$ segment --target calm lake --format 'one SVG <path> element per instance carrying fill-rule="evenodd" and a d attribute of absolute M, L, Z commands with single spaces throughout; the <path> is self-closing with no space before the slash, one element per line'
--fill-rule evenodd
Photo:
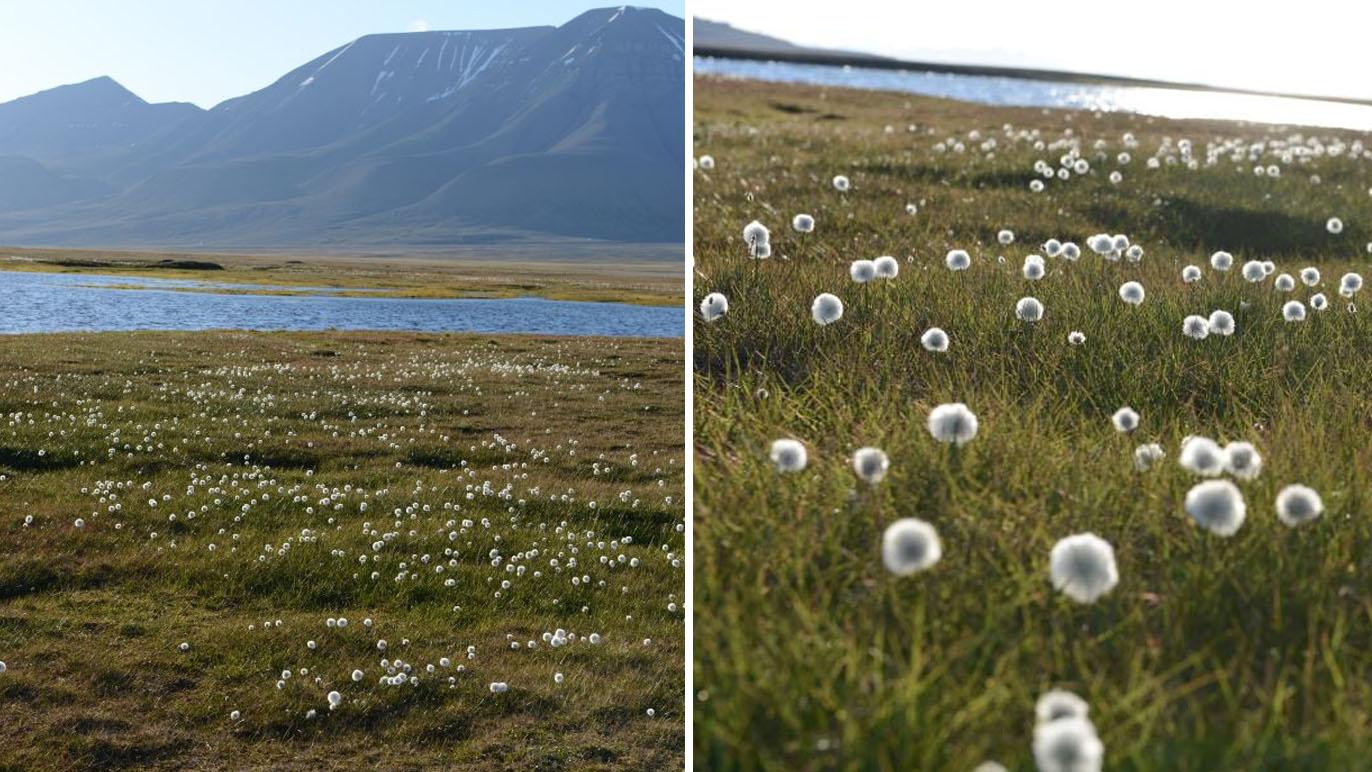
<path fill-rule="evenodd" d="M 200 281 L 85 274 L 55 274 L 0 271 L 0 333 L 150 330 L 250 329 L 255 330 L 395 330 L 654 337 L 682 337 L 684 313 L 678 308 L 609 303 L 555 301 L 535 298 L 423 300 L 379 297 L 284 296 L 177 291 L 178 287 L 221 289 L 236 287 Z M 114 289 L 110 285 L 140 287 L 136 289 Z"/>
<path fill-rule="evenodd" d="M 1128 112 L 1182 119 L 1214 119 L 1368 130 L 1372 130 L 1372 106 L 1315 100 L 1249 95 L 1218 91 L 1201 91 L 1041 81 L 1014 78 L 741 60 L 697 56 L 694 60 L 694 73 L 769 81 L 914 93 L 993 105 L 1070 108 L 1107 112 Z"/>

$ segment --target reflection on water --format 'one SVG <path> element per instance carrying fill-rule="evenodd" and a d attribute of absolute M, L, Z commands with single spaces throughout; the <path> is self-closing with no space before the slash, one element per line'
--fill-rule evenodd
<path fill-rule="evenodd" d="M 216 286 L 213 282 L 81 274 L 55 274 L 0 271 L 0 333 L 79 331 L 241 329 L 266 330 L 394 330 L 664 337 L 683 336 L 683 314 L 679 308 L 607 303 L 555 301 L 535 298 L 427 300 L 376 297 L 296 296 L 187 292 L 169 288 Z M 133 285 L 149 289 L 114 289 L 107 285 Z"/>
<path fill-rule="evenodd" d="M 1372 130 L 1372 106 L 1324 101 L 1206 91 L 1025 80 L 1016 78 L 890 70 L 698 57 L 694 59 L 694 73 L 781 82 L 825 85 L 923 94 L 994 105 L 1073 108 L 1110 112 L 1121 111 L 1183 119 L 1200 118 Z"/>

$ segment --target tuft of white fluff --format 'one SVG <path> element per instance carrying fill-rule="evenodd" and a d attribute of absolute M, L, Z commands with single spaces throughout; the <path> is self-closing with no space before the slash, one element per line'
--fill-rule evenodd
<path fill-rule="evenodd" d="M 727 297 L 721 293 L 715 292 L 707 295 L 702 299 L 700 306 L 700 312 L 705 321 L 710 322 L 715 321 L 728 312 L 729 306 Z"/>
<path fill-rule="evenodd" d="M 1044 308 L 1040 301 L 1033 297 L 1025 297 L 1017 301 L 1015 308 L 1015 314 L 1018 319 L 1028 322 L 1035 322 L 1040 320 L 1044 313 Z"/>
<path fill-rule="evenodd" d="M 888 279 L 893 279 L 897 277 L 899 273 L 899 264 L 895 257 L 891 256 L 880 256 L 873 261 L 877 278 Z"/>
<path fill-rule="evenodd" d="M 882 545 L 883 562 L 888 571 L 898 576 L 906 576 L 930 568 L 940 560 L 942 551 L 941 542 L 934 527 L 927 522 L 914 518 L 905 518 L 896 521 L 886 528 L 883 534 Z"/>
<path fill-rule="evenodd" d="M 1262 457 L 1254 446 L 1250 443 L 1242 441 L 1229 442 L 1224 449 L 1224 466 L 1226 471 L 1237 479 L 1246 481 L 1254 479 L 1259 476 L 1263 463 Z"/>
<path fill-rule="evenodd" d="M 1229 312 L 1222 310 L 1215 310 L 1210 315 L 1207 321 L 1209 329 L 1213 333 L 1225 336 L 1233 335 L 1235 329 L 1235 321 L 1233 316 Z"/>
<path fill-rule="evenodd" d="M 802 233 L 808 233 L 813 231 L 815 227 L 815 221 L 812 215 L 801 213 L 794 216 L 792 220 L 792 226 L 795 231 Z"/>
<path fill-rule="evenodd" d="M 1050 552 L 1050 574 L 1053 587 L 1078 603 L 1093 603 L 1102 596 L 1108 593 L 1118 584 L 1119 578 L 1113 548 L 1109 543 L 1092 533 L 1082 533 L 1063 538 L 1056 543 Z"/>
<path fill-rule="evenodd" d="M 1276 500 L 1276 509 L 1280 521 L 1289 527 L 1295 527 L 1318 517 L 1323 511 L 1324 507 L 1321 497 L 1315 490 L 1303 485 L 1293 484 L 1284 487 L 1278 494 Z"/>
<path fill-rule="evenodd" d="M 874 447 L 866 447 L 858 449 L 853 455 L 852 460 L 853 468 L 858 477 L 869 483 L 874 484 L 884 479 L 889 469 L 889 460 L 884 451 Z"/>
<path fill-rule="evenodd" d="M 1236 533 L 1242 525 L 1246 516 L 1246 507 L 1241 491 L 1229 480 L 1209 480 L 1197 484 L 1188 491 L 1184 501 L 1184 509 L 1199 525 L 1222 537 L 1229 537 Z"/>
<path fill-rule="evenodd" d="M 1139 471 L 1145 471 L 1150 468 L 1153 464 L 1165 457 L 1165 452 L 1161 445 L 1157 443 L 1140 444 L 1134 451 L 1134 460 L 1135 468 Z"/>
<path fill-rule="evenodd" d="M 812 317 L 816 323 L 822 326 L 838 321 L 842 317 L 844 310 L 842 301 L 837 297 L 829 293 L 822 293 L 814 298 L 811 308 Z"/>
<path fill-rule="evenodd" d="M 851 262 L 850 269 L 850 276 L 854 282 L 861 283 L 866 283 L 872 281 L 877 276 L 875 263 L 872 260 L 862 259 Z"/>
<path fill-rule="evenodd" d="M 1208 477 L 1218 476 L 1224 469 L 1224 452 L 1217 443 L 1207 438 L 1193 436 L 1185 439 L 1182 444 L 1178 459 L 1181 466 L 1196 475 Z"/>
<path fill-rule="evenodd" d="M 927 422 L 928 429 L 932 437 L 938 442 L 960 446 L 965 444 L 975 438 L 979 429 L 978 417 L 964 403 L 945 403 L 937 406 L 930 411 Z"/>
<path fill-rule="evenodd" d="M 951 270 L 957 271 L 966 270 L 970 265 L 971 259 L 968 253 L 964 250 L 959 249 L 949 250 L 945 258 L 945 264 Z"/>
<path fill-rule="evenodd" d="M 943 352 L 948 350 L 949 344 L 949 337 L 945 331 L 938 327 L 934 327 L 925 331 L 921 337 L 921 344 L 927 350 L 933 352 Z"/>
<path fill-rule="evenodd" d="M 793 439 L 778 439 L 773 442 L 770 449 L 770 459 L 779 472 L 797 472 L 802 470 L 807 466 L 808 460 L 807 450 L 803 443 Z"/>
<path fill-rule="evenodd" d="M 1136 281 L 1129 281 L 1121 285 L 1118 291 L 1120 298 L 1125 302 L 1134 305 L 1139 305 L 1145 300 L 1145 291 L 1142 285 Z"/>
<path fill-rule="evenodd" d="M 1186 336 L 1197 340 L 1206 338 L 1210 333 L 1208 318 L 1196 315 L 1189 315 L 1183 321 L 1183 332 Z"/>

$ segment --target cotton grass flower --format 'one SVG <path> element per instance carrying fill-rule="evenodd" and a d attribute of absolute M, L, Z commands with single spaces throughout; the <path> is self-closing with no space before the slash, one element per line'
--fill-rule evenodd
<path fill-rule="evenodd" d="M 326 698 L 331 710 L 336 709 L 342 702 L 342 696 L 340 692 L 336 691 L 330 691 Z"/>
<path fill-rule="evenodd" d="M 698 160 L 698 165 L 700 169 L 707 171 L 713 170 L 715 167 L 715 159 L 710 155 L 701 155 Z"/>
<path fill-rule="evenodd" d="M 836 175 L 832 181 L 833 187 L 840 192 L 847 192 L 850 187 L 850 181 L 845 175 Z"/>
<path fill-rule="evenodd" d="M 997 241 L 1002 245 L 1009 245 L 1013 243 L 1015 239 L 1015 234 L 1011 231 L 1007 229 L 1003 229 L 998 232 L 997 237 Z"/>
<path fill-rule="evenodd" d="M 929 523 L 915 518 L 905 518 L 896 521 L 885 529 L 882 540 L 882 554 L 883 562 L 888 571 L 897 576 L 907 576 L 931 567 L 939 561 L 942 551 L 941 543 L 936 531 Z"/>
<path fill-rule="evenodd" d="M 1033 297 L 1025 297 L 1017 301 L 1015 308 L 1015 316 L 1022 321 L 1031 322 L 1036 322 L 1040 320 L 1044 313 L 1044 308 L 1040 301 Z"/>
<path fill-rule="evenodd" d="M 1022 270 L 1024 278 L 1035 281 L 1041 279 L 1045 274 L 1046 270 L 1044 261 L 1042 257 L 1038 255 L 1030 255 L 1025 258 Z"/>
<path fill-rule="evenodd" d="M 964 250 L 959 249 L 949 250 L 945 258 L 945 264 L 950 270 L 957 271 L 966 270 L 970 265 L 971 259 L 969 254 Z"/>
<path fill-rule="evenodd" d="M 1286 322 L 1297 322 L 1304 321 L 1306 317 L 1306 308 L 1300 301 L 1292 300 L 1284 304 L 1282 308 L 1282 315 Z"/>
<path fill-rule="evenodd" d="M 1045 693 L 1038 698 L 1035 705 L 1035 717 L 1038 725 L 1069 718 L 1088 719 L 1089 705 L 1084 699 L 1072 692 L 1060 689 L 1056 689 Z"/>
<path fill-rule="evenodd" d="M 1289 292 L 1294 290 L 1296 285 L 1295 279 L 1289 274 L 1283 273 L 1278 275 L 1274 283 L 1275 290 L 1283 292 Z"/>
<path fill-rule="evenodd" d="M 862 447 L 854 453 L 852 459 L 852 466 L 858 477 L 870 484 L 876 484 L 885 478 L 889 469 L 889 460 L 885 452 L 875 447 Z"/>
<path fill-rule="evenodd" d="M 1233 257 L 1230 253 L 1223 251 L 1217 251 L 1210 256 L 1210 263 L 1212 268 L 1218 271 L 1229 271 L 1233 264 Z"/>
<path fill-rule="evenodd" d="M 932 437 L 940 443 L 962 446 L 976 437 L 979 429 L 978 417 L 964 403 L 945 403 L 937 406 L 930 411 L 927 422 L 928 429 Z"/>
<path fill-rule="evenodd" d="M 1333 235 L 1338 235 L 1343 231 L 1344 225 L 1341 219 L 1337 217 L 1330 217 L 1326 223 L 1326 228 L 1327 232 Z"/>
<path fill-rule="evenodd" d="M 1090 722 L 1079 718 L 1069 718 L 1040 724 L 1034 729 L 1033 744 L 1033 756 L 1040 772 L 1099 772 L 1102 768 L 1104 756 L 1104 747 Z"/>
<path fill-rule="evenodd" d="M 1323 293 L 1318 293 L 1310 297 L 1310 306 L 1313 310 L 1320 311 L 1325 310 L 1328 306 L 1328 301 L 1326 297 Z"/>
<path fill-rule="evenodd" d="M 1264 280 L 1268 276 L 1262 261 L 1251 260 L 1244 263 L 1241 269 L 1241 274 L 1244 279 L 1252 283 L 1256 283 Z"/>
<path fill-rule="evenodd" d="M 1237 479 L 1246 481 L 1254 479 L 1259 476 L 1262 468 L 1263 460 L 1256 448 L 1250 443 L 1242 441 L 1229 442 L 1224 448 L 1224 469 L 1231 475 Z"/>
<path fill-rule="evenodd" d="M 769 257 L 771 253 L 770 240 L 770 231 L 758 221 L 754 220 L 743 228 L 743 239 L 748 246 L 750 256 L 756 259 L 763 259 Z"/>
<path fill-rule="evenodd" d="M 703 318 L 706 322 L 714 322 L 728 312 L 729 306 L 727 297 L 720 293 L 716 292 L 707 295 L 702 300 L 700 306 L 700 311 Z"/>
<path fill-rule="evenodd" d="M 1240 491 L 1230 480 L 1209 480 L 1197 484 L 1188 491 L 1184 501 L 1184 510 L 1200 525 L 1218 536 L 1227 537 L 1234 535 L 1243 524 L 1246 514 L 1246 506 Z"/>
<path fill-rule="evenodd" d="M 837 321 L 842 317 L 844 310 L 843 302 L 837 297 L 829 293 L 823 293 L 814 298 L 811 307 L 812 317 L 816 323 L 822 326 L 828 325 Z"/>
<path fill-rule="evenodd" d="M 799 441 L 792 439 L 778 439 L 772 443 L 769 456 L 777 470 L 784 473 L 799 472 L 807 467 L 808 457 L 806 447 Z"/>
<path fill-rule="evenodd" d="M 1062 245 L 1061 254 L 1063 258 L 1069 261 L 1077 261 L 1080 257 L 1081 251 L 1078 245 L 1073 242 L 1067 242 Z"/>
<path fill-rule="evenodd" d="M 850 266 L 850 276 L 854 282 L 862 284 L 867 283 L 876 278 L 876 267 L 873 260 L 861 259 L 852 262 Z"/>
<path fill-rule="evenodd" d="M 1187 265 L 1182 271 L 1181 277 L 1185 283 L 1194 283 L 1200 280 L 1202 276 L 1202 271 L 1198 266 L 1192 265 Z"/>
<path fill-rule="evenodd" d="M 1190 338 L 1199 340 L 1205 338 L 1210 334 L 1208 318 L 1196 315 L 1190 315 L 1184 318 L 1182 328 L 1184 335 Z"/>
<path fill-rule="evenodd" d="M 1276 508 L 1279 520 L 1289 527 L 1295 527 L 1318 517 L 1324 509 L 1321 497 L 1315 490 L 1303 485 L 1293 484 L 1284 487 L 1276 496 Z"/>
<path fill-rule="evenodd" d="M 1139 426 L 1139 414 L 1130 407 L 1126 406 L 1116 411 L 1112 416 L 1112 422 L 1117 432 L 1126 433 L 1134 431 Z"/>
<path fill-rule="evenodd" d="M 1224 471 L 1225 461 L 1224 453 L 1218 444 L 1208 438 L 1192 436 L 1185 439 L 1182 444 L 1178 459 L 1180 466 L 1198 476 L 1211 477 L 1217 476 Z"/>
<path fill-rule="evenodd" d="M 1090 237 L 1087 241 L 1087 246 L 1093 251 L 1103 256 L 1108 255 L 1115 251 L 1114 240 L 1111 235 L 1103 233 L 1099 233 Z"/>
<path fill-rule="evenodd" d="M 1351 297 L 1357 293 L 1362 287 L 1363 281 L 1362 277 L 1356 273 L 1350 272 L 1343 275 L 1340 280 L 1339 294 L 1345 297 Z"/>
<path fill-rule="evenodd" d="M 1082 533 L 1063 538 L 1053 546 L 1050 556 L 1050 574 L 1053 587 L 1078 603 L 1089 604 L 1108 593 L 1118 584 L 1119 578 L 1113 549 L 1109 543 L 1092 533 Z"/>
<path fill-rule="evenodd" d="M 1069 344 L 1075 346 L 1079 346 L 1084 344 L 1086 340 L 1086 336 L 1080 331 L 1075 330 L 1068 333 L 1067 339 Z"/>
<path fill-rule="evenodd" d="M 899 273 L 899 264 L 895 257 L 887 255 L 876 258 L 873 262 L 875 269 L 877 278 L 886 279 L 893 279 L 897 277 Z"/>
<path fill-rule="evenodd" d="M 1234 317 L 1228 311 L 1222 310 L 1215 310 L 1210 315 L 1207 320 L 1208 325 L 1210 332 L 1224 336 L 1229 336 L 1233 334 L 1236 328 Z"/>
<path fill-rule="evenodd" d="M 1138 281 L 1129 281 L 1121 285 L 1118 291 L 1119 296 L 1123 301 L 1132 305 L 1139 305 L 1145 300 L 1145 292 L 1143 287 Z"/>
<path fill-rule="evenodd" d="M 1302 269 L 1299 274 L 1302 282 L 1307 286 L 1313 287 L 1319 284 L 1321 277 L 1320 271 L 1316 268 L 1311 266 Z"/>
<path fill-rule="evenodd" d="M 1063 246 L 1061 242 L 1057 239 L 1049 239 L 1041 246 L 1048 257 L 1057 257 L 1061 254 Z"/>
<path fill-rule="evenodd" d="M 937 327 L 929 329 L 923 333 L 920 340 L 923 347 L 927 350 L 933 352 L 944 352 L 948 350 L 949 346 L 949 337 L 945 331 Z"/>
<path fill-rule="evenodd" d="M 1145 471 L 1152 467 L 1155 463 L 1161 460 L 1165 457 L 1165 452 L 1161 445 L 1157 443 L 1140 444 L 1134 451 L 1134 464 L 1137 471 Z"/>
<path fill-rule="evenodd" d="M 801 233 L 809 233 L 813 231 L 815 226 L 815 221 L 812 215 L 802 213 L 794 216 L 792 220 L 792 226 L 795 231 Z"/>

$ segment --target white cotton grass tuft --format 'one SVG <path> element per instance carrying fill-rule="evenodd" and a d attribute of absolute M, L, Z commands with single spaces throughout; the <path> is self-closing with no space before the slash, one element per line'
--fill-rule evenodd
<path fill-rule="evenodd" d="M 1198 281 L 1202 278 L 1202 271 L 1198 266 L 1192 265 L 1187 265 L 1182 271 L 1181 277 L 1185 283 L 1194 283 Z"/>
<path fill-rule="evenodd" d="M 959 249 L 949 250 L 945 258 L 945 264 L 950 270 L 959 271 L 965 270 L 970 266 L 971 260 L 970 255 L 964 250 Z"/>
<path fill-rule="evenodd" d="M 792 226 L 795 231 L 801 233 L 809 233 L 813 231 L 815 227 L 815 221 L 812 215 L 801 213 L 794 216 L 792 220 Z"/>
<path fill-rule="evenodd" d="M 1232 335 L 1236 330 L 1235 321 L 1233 315 L 1227 311 L 1223 310 L 1215 310 L 1209 316 L 1207 322 L 1210 332 L 1224 336 Z"/>
<path fill-rule="evenodd" d="M 1035 703 L 1035 717 L 1038 724 L 1070 718 L 1087 719 L 1089 712 L 1089 705 L 1084 699 L 1072 692 L 1059 689 L 1055 689 L 1041 695 Z"/>
<path fill-rule="evenodd" d="M 852 459 L 852 466 L 856 475 L 861 479 L 870 484 L 880 483 L 886 476 L 889 469 L 889 460 L 885 452 L 875 447 L 862 447 L 854 453 Z"/>
<path fill-rule="evenodd" d="M 720 318 L 728 312 L 729 306 L 727 297 L 721 293 L 716 292 L 706 295 L 702 300 L 700 306 L 700 312 L 704 320 L 708 322 L 713 322 Z"/>
<path fill-rule="evenodd" d="M 806 468 L 808 461 L 808 454 L 805 445 L 797 440 L 784 438 L 776 440 L 772 443 L 769 455 L 770 459 L 778 471 L 787 473 L 798 472 Z"/>
<path fill-rule="evenodd" d="M 1002 229 L 997 234 L 997 241 L 1002 245 L 1009 245 L 1013 243 L 1015 239 L 1015 234 L 1011 231 L 1007 229 Z"/>
<path fill-rule="evenodd" d="M 1136 244 L 1128 247 L 1125 253 L 1126 260 L 1136 263 L 1141 261 L 1144 255 L 1144 251 L 1142 247 Z"/>
<path fill-rule="evenodd" d="M 1157 443 L 1148 443 L 1137 446 L 1134 452 L 1134 464 L 1137 471 L 1145 471 L 1152 467 L 1155 463 L 1165 458 L 1165 452 L 1162 446 Z"/>
<path fill-rule="evenodd" d="M 927 422 L 929 432 L 936 441 L 957 446 L 962 446 L 976 437 L 979 429 L 978 417 L 964 403 L 945 403 L 937 406 L 930 411 Z"/>
<path fill-rule="evenodd" d="M 1357 273 L 1350 272 L 1343 275 L 1340 280 L 1339 294 L 1345 297 L 1351 297 L 1361 289 L 1363 284 L 1363 278 Z"/>
<path fill-rule="evenodd" d="M 1263 463 L 1261 455 L 1251 443 L 1243 441 L 1229 442 L 1224 448 L 1224 469 L 1231 475 L 1237 479 L 1247 481 L 1257 478 L 1261 471 Z"/>
<path fill-rule="evenodd" d="M 1185 336 L 1190 338 L 1199 340 L 1207 337 L 1210 331 L 1209 327 L 1208 318 L 1196 315 L 1188 315 L 1183 321 L 1182 329 Z"/>
<path fill-rule="evenodd" d="M 1285 303 L 1282 308 L 1282 315 L 1286 322 L 1297 322 L 1304 321 L 1306 317 L 1306 308 L 1300 301 L 1292 300 Z"/>
<path fill-rule="evenodd" d="M 1050 551 L 1050 575 L 1053 587 L 1078 603 L 1090 604 L 1111 591 L 1118 583 L 1119 577 L 1113 548 L 1109 543 L 1092 533 L 1080 533 L 1060 539 Z"/>
<path fill-rule="evenodd" d="M 850 183 L 849 178 L 843 175 L 836 175 L 832 181 L 833 187 L 840 192 L 847 192 L 850 188 Z"/>
<path fill-rule="evenodd" d="M 876 258 L 873 262 L 876 273 L 876 277 L 882 279 L 893 279 L 897 277 L 899 273 L 899 264 L 895 257 L 887 255 Z"/>
<path fill-rule="evenodd" d="M 1233 264 L 1233 255 L 1224 251 L 1217 251 L 1210 256 L 1210 263 L 1213 269 L 1220 271 L 1229 271 Z"/>
<path fill-rule="evenodd" d="M 698 160 L 698 165 L 700 169 L 707 171 L 713 170 L 715 167 L 715 159 L 710 155 L 701 155 Z"/>
<path fill-rule="evenodd" d="M 1040 320 L 1045 312 L 1042 303 L 1037 299 L 1033 297 L 1023 297 L 1015 304 L 1015 316 L 1022 321 L 1031 322 L 1036 322 Z"/>
<path fill-rule="evenodd" d="M 1090 237 L 1087 241 L 1087 246 L 1094 252 L 1103 256 L 1108 255 L 1115 251 L 1114 240 L 1111 235 L 1103 233 L 1099 233 Z"/>
<path fill-rule="evenodd" d="M 1326 296 L 1322 293 L 1317 293 L 1311 296 L 1310 301 L 1310 306 L 1313 310 L 1320 311 L 1325 310 L 1328 306 L 1328 301 Z"/>
<path fill-rule="evenodd" d="M 1296 282 L 1293 276 L 1286 273 L 1279 274 L 1274 282 L 1274 288 L 1278 291 L 1285 292 L 1289 292 L 1294 290 L 1296 286 Z"/>
<path fill-rule="evenodd" d="M 1046 269 L 1044 259 L 1038 255 L 1029 255 L 1025 259 L 1022 269 L 1023 277 L 1029 280 L 1034 281 L 1041 279 L 1045 275 Z"/>
<path fill-rule="evenodd" d="M 1326 223 L 1326 229 L 1329 234 L 1336 235 L 1343 233 L 1344 225 L 1341 219 L 1337 217 L 1330 217 Z"/>
<path fill-rule="evenodd" d="M 1279 520 L 1289 527 L 1295 527 L 1319 517 L 1324 508 L 1321 496 L 1314 490 L 1299 483 L 1283 487 L 1276 497 L 1276 508 Z"/>
<path fill-rule="evenodd" d="M 814 298 L 811 307 L 811 314 L 814 321 L 821 326 L 831 324 L 841 319 L 844 309 L 842 301 L 837 297 L 829 293 L 822 293 Z"/>
<path fill-rule="evenodd" d="M 942 328 L 934 327 L 925 331 L 922 335 L 920 340 L 922 345 L 927 351 L 936 352 L 944 352 L 948 350 L 950 341 L 948 334 Z"/>
<path fill-rule="evenodd" d="M 1119 296 L 1123 301 L 1132 305 L 1139 305 L 1145 300 L 1145 291 L 1142 285 L 1136 281 L 1128 281 L 1121 285 L 1118 291 Z"/>
<path fill-rule="evenodd" d="M 336 709 L 342 702 L 342 696 L 340 692 L 336 691 L 330 691 L 326 697 L 328 703 L 331 710 Z"/>
<path fill-rule="evenodd" d="M 855 283 L 865 284 L 875 279 L 877 275 L 875 263 L 871 260 L 863 259 L 859 259 L 851 263 L 849 272 L 852 279 Z"/>
<path fill-rule="evenodd" d="M 1112 416 L 1112 422 L 1115 428 L 1118 432 L 1125 433 L 1132 432 L 1138 427 L 1140 418 L 1139 414 L 1130 407 L 1124 406 L 1117 410 Z"/>
<path fill-rule="evenodd" d="M 934 527 L 927 522 L 914 518 L 905 518 L 895 521 L 884 530 L 882 541 L 882 552 L 883 562 L 888 571 L 898 576 L 906 576 L 930 568 L 938 562 L 942 553 L 941 542 Z"/>
<path fill-rule="evenodd" d="M 1316 267 L 1310 266 L 1301 270 L 1299 274 L 1301 281 L 1307 286 L 1313 287 L 1319 284 L 1321 277 L 1319 270 Z"/>
<path fill-rule="evenodd" d="M 1075 346 L 1079 346 L 1084 344 L 1086 340 L 1086 336 L 1080 331 L 1075 330 L 1068 333 L 1067 339 L 1069 344 Z"/>
<path fill-rule="evenodd" d="M 1242 525 L 1246 516 L 1246 506 L 1241 492 L 1233 482 L 1226 480 L 1209 480 L 1197 484 L 1188 491 L 1184 501 L 1184 510 L 1201 526 L 1221 537 L 1228 537 L 1234 535 Z"/>
<path fill-rule="evenodd" d="M 1199 476 L 1210 477 L 1218 476 L 1224 471 L 1225 461 L 1224 452 L 1217 443 L 1210 439 L 1203 437 L 1193 436 L 1185 439 L 1181 446 L 1178 459 L 1179 464 L 1185 469 Z"/>
<path fill-rule="evenodd" d="M 1251 260 L 1244 263 L 1241 269 L 1241 274 L 1245 280 L 1254 283 L 1263 281 L 1267 275 L 1264 264 L 1260 261 L 1255 260 Z"/>
<path fill-rule="evenodd" d="M 1058 257 L 1061 253 L 1064 245 L 1057 239 L 1050 238 L 1041 246 L 1048 257 Z"/>
<path fill-rule="evenodd" d="M 1103 766 L 1104 748 L 1091 722 L 1080 718 L 1069 718 L 1040 724 L 1035 727 L 1033 739 L 1033 755 L 1039 772 L 1100 772 Z"/>
<path fill-rule="evenodd" d="M 746 244 L 755 250 L 760 245 L 770 244 L 770 232 L 763 224 L 754 219 L 743 228 L 743 238 Z"/>
<path fill-rule="evenodd" d="M 1069 261 L 1075 261 L 1079 259 L 1081 254 L 1080 246 L 1073 242 L 1067 242 L 1062 245 L 1061 254 L 1063 258 Z"/>

